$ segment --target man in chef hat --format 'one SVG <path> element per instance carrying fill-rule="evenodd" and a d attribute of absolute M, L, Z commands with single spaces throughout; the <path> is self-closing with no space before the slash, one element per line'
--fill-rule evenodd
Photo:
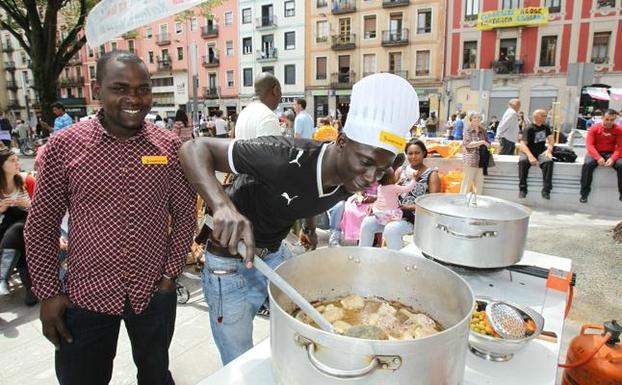
<path fill-rule="evenodd" d="M 252 322 L 257 311 L 267 298 L 267 282 L 265 277 L 252 266 L 253 257 L 257 255 L 273 268 L 292 255 L 283 241 L 296 220 L 305 219 L 300 241 L 314 249 L 317 244 L 313 217 L 357 191 L 362 191 L 382 176 L 397 154 L 403 151 L 406 136 L 410 127 L 418 120 L 418 97 L 410 83 L 398 76 L 390 74 L 377 74 L 366 77 L 353 86 L 351 105 L 345 128 L 334 143 L 323 143 L 310 140 L 271 136 L 247 140 L 201 138 L 186 142 L 179 153 L 186 176 L 213 211 L 214 228 L 206 249 L 203 288 L 209 308 L 212 331 L 224 365 L 228 363 L 252 347 Z M 216 177 L 215 171 L 239 174 L 232 185 L 225 191 Z M 241 240 L 246 246 L 246 255 L 239 256 L 235 248 Z"/>

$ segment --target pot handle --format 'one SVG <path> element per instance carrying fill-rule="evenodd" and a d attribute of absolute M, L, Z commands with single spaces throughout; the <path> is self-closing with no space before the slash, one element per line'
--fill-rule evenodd
<path fill-rule="evenodd" d="M 355 379 L 365 377 L 371 375 L 376 369 L 397 370 L 401 365 L 402 361 L 399 356 L 373 356 L 370 364 L 363 368 L 347 370 L 334 368 L 320 361 L 315 354 L 315 343 L 307 338 L 301 336 L 297 336 L 297 342 L 302 345 L 306 350 L 309 361 L 314 368 L 323 374 L 332 377 L 340 379 Z"/>
<path fill-rule="evenodd" d="M 477 235 L 472 235 L 460 233 L 456 232 L 452 230 L 447 226 L 442 224 L 437 224 L 436 227 L 439 230 L 443 231 L 452 236 L 463 239 L 477 239 L 495 237 L 498 235 L 498 231 L 484 231 Z"/>

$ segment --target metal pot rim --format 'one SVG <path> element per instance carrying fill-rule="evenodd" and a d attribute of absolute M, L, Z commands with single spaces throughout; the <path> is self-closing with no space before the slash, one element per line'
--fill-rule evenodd
<path fill-rule="evenodd" d="M 462 215 L 455 213 L 444 212 L 435 210 L 426 206 L 425 203 L 436 200 L 446 201 L 448 205 L 453 198 L 466 195 L 465 194 L 447 193 L 434 193 L 432 194 L 426 194 L 419 197 L 414 201 L 418 210 L 425 210 L 433 214 L 462 219 L 485 220 L 499 222 L 510 222 L 519 221 L 530 217 L 532 210 L 524 205 L 494 197 L 486 196 L 478 196 L 479 199 L 483 199 L 487 201 L 491 201 L 511 207 L 517 212 L 522 212 L 524 215 L 517 215 L 514 217 L 506 218 L 487 215 L 480 215 L 485 213 L 483 208 L 475 213 L 477 215 Z M 456 205 L 456 209 L 462 209 L 467 206 Z"/>

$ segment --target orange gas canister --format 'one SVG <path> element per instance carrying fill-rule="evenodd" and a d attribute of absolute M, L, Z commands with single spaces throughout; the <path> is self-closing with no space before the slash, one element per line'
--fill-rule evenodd
<path fill-rule="evenodd" d="M 622 345 L 619 340 L 622 328 L 615 320 L 602 325 L 583 325 L 579 335 L 573 339 L 568 349 L 567 358 L 567 363 L 558 366 L 565 368 L 561 385 L 622 385 Z M 599 330 L 601 334 L 586 334 L 587 329 Z"/>

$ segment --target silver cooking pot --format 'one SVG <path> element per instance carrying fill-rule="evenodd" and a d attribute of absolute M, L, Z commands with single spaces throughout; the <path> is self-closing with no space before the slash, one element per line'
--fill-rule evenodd
<path fill-rule="evenodd" d="M 431 316 L 444 327 L 444 331 L 432 336 L 410 341 L 386 341 L 358 339 L 325 332 L 303 323 L 290 315 L 297 308 L 286 295 L 273 285 L 269 286 L 271 310 L 271 343 L 273 368 L 278 385 L 285 385 L 407 385 L 457 385 L 462 383 L 467 352 L 469 324 L 474 306 L 474 295 L 467 283 L 452 271 L 427 259 L 398 252 L 375 248 L 342 247 L 321 249 L 292 258 L 279 266 L 276 271 L 310 301 L 330 299 L 350 295 L 373 296 L 399 301 Z"/>
<path fill-rule="evenodd" d="M 458 265 L 480 268 L 500 268 L 516 264 L 522 258 L 527 236 L 529 218 L 531 210 L 519 204 L 488 196 L 476 196 L 472 194 L 429 194 L 417 198 L 414 242 L 423 253 L 440 261 Z"/>

